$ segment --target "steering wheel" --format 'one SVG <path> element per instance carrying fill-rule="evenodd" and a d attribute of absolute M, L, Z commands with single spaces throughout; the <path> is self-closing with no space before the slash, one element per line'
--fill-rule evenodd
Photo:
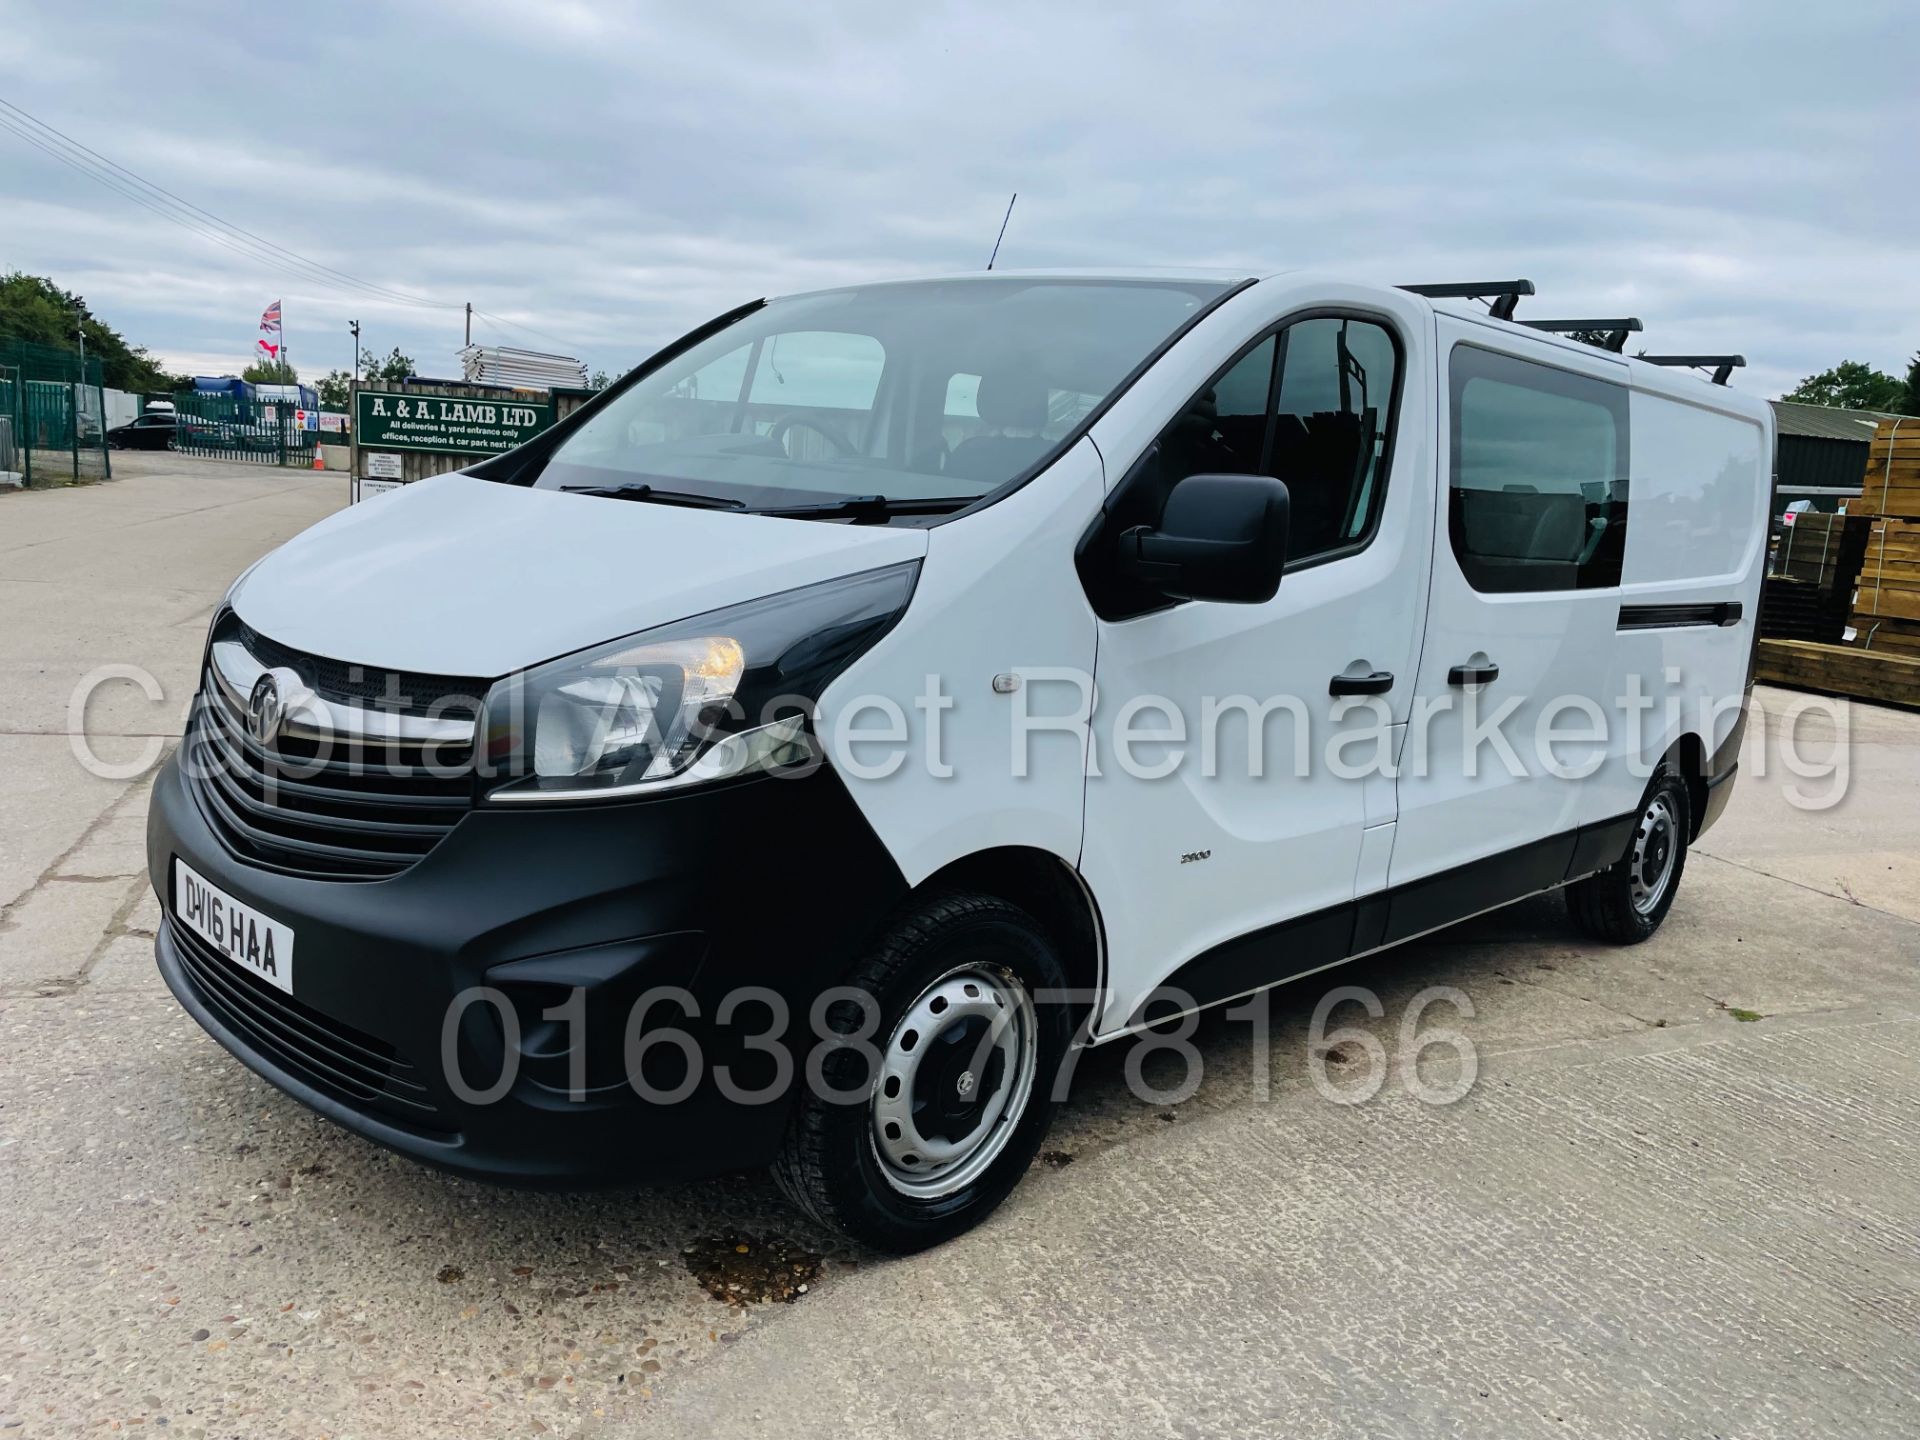
<path fill-rule="evenodd" d="M 794 410 L 776 417 L 769 428 L 767 438 L 777 444 L 792 458 L 796 458 L 788 448 L 786 437 L 790 431 L 798 429 L 808 431 L 821 437 L 836 455 L 850 457 L 858 453 L 848 441 L 825 426 L 804 410 Z"/>

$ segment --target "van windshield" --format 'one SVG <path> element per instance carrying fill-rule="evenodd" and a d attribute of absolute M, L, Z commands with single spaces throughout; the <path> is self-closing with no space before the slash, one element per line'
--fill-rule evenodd
<path fill-rule="evenodd" d="M 775 300 L 676 357 L 614 399 L 557 449 L 536 483 L 540 488 L 608 490 L 751 509 L 802 509 L 880 497 L 905 506 L 972 501 L 1051 458 L 1077 426 L 1136 366 L 1229 288 L 1224 282 L 983 277 L 880 285 Z"/>

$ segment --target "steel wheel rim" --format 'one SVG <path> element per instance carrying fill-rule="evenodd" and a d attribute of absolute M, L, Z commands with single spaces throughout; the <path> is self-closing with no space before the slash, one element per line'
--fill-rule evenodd
<path fill-rule="evenodd" d="M 876 1163 L 892 1189 L 915 1200 L 935 1200 L 954 1194 L 978 1180 L 1004 1152 L 1030 1101 L 1037 1067 L 1037 1013 L 1025 985 L 1009 970 L 988 964 L 957 967 L 936 979 L 911 1004 L 884 1043 L 870 1103 L 870 1138 Z"/>
<path fill-rule="evenodd" d="M 1679 851 L 1677 818 L 1667 796 L 1655 796 L 1637 828 L 1630 864 L 1630 899 L 1636 911 L 1644 916 L 1656 909 L 1669 890 Z"/>

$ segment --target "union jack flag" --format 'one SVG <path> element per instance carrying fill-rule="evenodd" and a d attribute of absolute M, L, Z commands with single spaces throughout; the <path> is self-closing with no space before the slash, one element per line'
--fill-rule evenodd
<path fill-rule="evenodd" d="M 277 359 L 281 350 L 282 316 L 281 301 L 276 300 L 263 312 L 259 324 L 260 337 L 257 341 L 257 348 L 271 359 Z"/>

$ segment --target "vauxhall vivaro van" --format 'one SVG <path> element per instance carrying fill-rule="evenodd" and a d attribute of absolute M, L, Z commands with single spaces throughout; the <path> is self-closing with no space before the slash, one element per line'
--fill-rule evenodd
<path fill-rule="evenodd" d="M 580 411 L 506 455 L 348 507 L 265 557 L 216 611 L 186 740 L 155 785 L 149 843 L 161 970 L 180 1003 L 231 1052 L 291 1095 L 364 1136 L 437 1166 L 549 1186 L 763 1166 L 812 1215 L 878 1247 L 912 1250 L 970 1226 L 1009 1192 L 1040 1147 L 1077 1046 L 1107 1042 L 1559 886 L 1584 929 L 1618 943 L 1645 939 L 1672 906 L 1690 844 L 1727 802 L 1742 730 L 1770 497 L 1771 411 L 1720 383 L 1623 356 L 1624 323 L 1533 328 L 1510 318 L 1525 287 L 1376 287 L 1319 278 L 989 274 L 842 289 L 741 306 L 672 345 Z"/>

